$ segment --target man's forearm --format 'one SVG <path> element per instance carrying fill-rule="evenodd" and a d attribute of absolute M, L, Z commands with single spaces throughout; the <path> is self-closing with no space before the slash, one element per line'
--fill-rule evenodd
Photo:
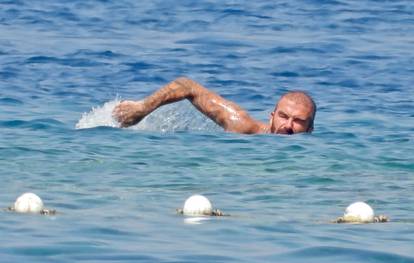
<path fill-rule="evenodd" d="M 160 106 L 177 101 L 185 99 L 189 99 L 193 103 L 193 98 L 197 97 L 197 94 L 201 94 L 204 91 L 208 92 L 207 90 L 197 83 L 187 78 L 179 78 L 164 86 L 160 89 L 144 99 L 139 101 L 123 101 L 116 106 L 113 111 L 113 115 L 120 123 L 122 127 L 127 127 L 136 124 Z"/>
<path fill-rule="evenodd" d="M 196 92 L 197 87 L 193 87 L 196 83 L 190 79 L 184 78 L 179 78 L 169 83 L 163 87 L 146 98 L 145 98 L 143 102 L 149 113 L 161 106 L 167 104 L 185 99 L 191 100 L 194 96 L 195 91 Z"/>

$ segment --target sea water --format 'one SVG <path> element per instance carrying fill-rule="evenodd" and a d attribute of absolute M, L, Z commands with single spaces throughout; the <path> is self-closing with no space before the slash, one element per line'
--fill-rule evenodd
<path fill-rule="evenodd" d="M 408 0 L 384 1 L 192 1 L 0 1 L 0 216 L 0 262 L 357 262 L 414 262 L 414 87 L 414 3 Z M 289 90 L 303 90 L 312 95 L 318 106 L 314 133 L 289 136 L 273 135 L 242 135 L 224 132 L 185 101 L 158 109 L 139 124 L 127 129 L 120 129 L 111 116 L 112 109 L 121 99 L 141 99 L 179 76 L 187 76 L 245 108 L 255 118 L 266 122 L 279 96 Z M 354 201 L 363 201 L 372 206 L 376 214 L 388 215 L 391 222 L 380 224 L 330 224 L 331 220 L 343 215 L 345 208 Z M 209 198 L 213 206 L 231 216 L 193 219 L 175 213 L 192 194 L 201 194 Z M 56 209 L 57 213 L 49 216 L 18 214 L 7 210 L 23 192 L 33 192 L 41 197 L 46 208 Z"/>

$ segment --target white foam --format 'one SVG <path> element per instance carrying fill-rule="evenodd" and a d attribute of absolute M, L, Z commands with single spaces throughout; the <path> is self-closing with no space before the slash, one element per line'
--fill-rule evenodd
<path fill-rule="evenodd" d="M 187 101 L 180 102 L 167 105 L 161 107 L 149 115 L 136 125 L 130 127 L 129 129 L 138 130 L 169 132 L 190 130 L 201 131 L 216 131 L 221 129 L 218 125 L 199 112 Z M 112 117 L 112 112 L 114 108 L 120 101 L 119 99 L 115 99 L 104 104 L 102 106 L 94 107 L 90 112 L 84 113 L 76 125 L 76 129 L 83 129 L 101 126 L 116 127 L 120 127 L 119 123 Z"/>
<path fill-rule="evenodd" d="M 120 101 L 119 99 L 115 99 L 115 100 L 107 102 L 99 107 L 95 107 L 89 112 L 83 113 L 80 119 L 76 125 L 76 129 L 83 129 L 96 127 L 100 126 L 119 127 L 119 123 L 112 117 L 112 112 L 114 108 Z"/>

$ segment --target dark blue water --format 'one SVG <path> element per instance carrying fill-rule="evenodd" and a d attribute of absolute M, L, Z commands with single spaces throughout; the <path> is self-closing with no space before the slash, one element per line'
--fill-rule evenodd
<path fill-rule="evenodd" d="M 31 191 L 41 196 L 46 206 L 58 210 L 56 216 L 24 215 L 0 211 L 0 262 L 138 262 L 414 262 L 414 157 L 412 153 L 414 146 L 414 3 L 410 1 L 209 1 L 76 1 L 0 1 L 0 199 L 0 206 L 7 209 L 21 193 Z M 318 106 L 314 133 L 291 136 L 261 135 L 250 136 L 226 133 L 198 113 L 186 102 L 167 106 L 155 112 L 140 124 L 129 129 L 118 129 L 109 114 L 118 99 L 139 99 L 179 76 L 190 77 L 223 96 L 238 103 L 256 118 L 266 121 L 280 95 L 289 90 L 305 90 L 313 96 Z M 206 195 L 215 206 L 232 216 L 211 218 L 192 224 L 174 212 L 189 196 L 196 193 Z M 355 201 L 365 201 L 373 207 L 376 213 L 390 216 L 391 222 L 384 224 L 329 224 L 330 220 L 342 215 L 345 207 Z"/>

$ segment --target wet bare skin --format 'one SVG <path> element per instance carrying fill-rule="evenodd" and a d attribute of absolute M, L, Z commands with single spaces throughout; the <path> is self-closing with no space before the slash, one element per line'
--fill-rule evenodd
<path fill-rule="evenodd" d="M 122 101 L 113 109 L 113 115 L 124 128 L 135 124 L 139 122 L 146 116 L 159 107 L 166 104 L 182 100 L 187 99 L 201 112 L 207 116 L 220 126 L 226 131 L 246 134 L 267 133 L 271 133 L 290 134 L 302 132 L 311 132 L 309 124 L 313 113 L 307 104 L 301 103 L 289 97 L 283 98 L 279 101 L 276 110 L 270 114 L 269 124 L 254 119 L 245 111 L 239 106 L 233 102 L 225 99 L 219 95 L 207 89 L 198 83 L 188 78 L 178 78 L 163 87 L 145 99 L 138 101 Z"/>

